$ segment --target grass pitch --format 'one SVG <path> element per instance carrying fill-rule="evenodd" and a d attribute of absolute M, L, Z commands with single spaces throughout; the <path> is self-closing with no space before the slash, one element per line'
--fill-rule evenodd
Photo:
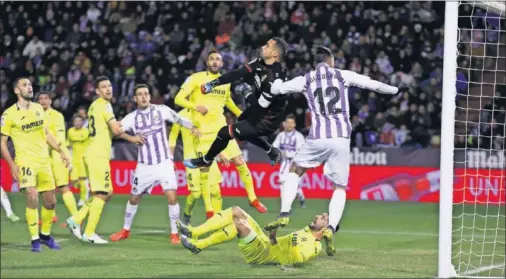
<path fill-rule="evenodd" d="M 53 236 L 61 243 L 62 251 L 52 251 L 44 246 L 42 253 L 30 253 L 29 238 L 24 219 L 16 224 L 11 224 L 2 212 L 1 227 L 1 278 L 21 277 L 26 278 L 114 278 L 138 277 L 149 278 L 186 277 L 286 277 L 314 278 L 319 277 L 434 277 L 437 273 L 437 242 L 438 204 L 394 203 L 354 201 L 348 201 L 341 227 L 335 238 L 337 253 L 335 257 L 327 257 L 323 251 L 319 258 L 291 271 L 283 271 L 275 266 L 253 266 L 245 263 L 235 241 L 212 247 L 195 256 L 180 245 L 172 245 L 168 238 L 169 227 L 166 198 L 160 196 L 143 197 L 133 225 L 131 237 L 127 240 L 102 246 L 81 243 L 59 224 L 68 215 L 60 199 L 57 210 L 60 221 L 53 226 Z M 114 196 L 104 210 L 97 233 L 105 237 L 121 228 L 127 196 Z M 282 235 L 305 226 L 315 214 L 328 211 L 328 200 L 307 200 L 307 209 L 301 209 L 295 202 L 291 222 L 288 227 L 281 230 L 277 235 Z M 270 212 L 266 214 L 260 214 L 248 206 L 246 198 L 224 198 L 224 208 L 235 205 L 240 206 L 253 216 L 262 226 L 276 217 L 279 210 L 279 199 L 263 199 Z M 13 193 L 10 197 L 15 211 L 21 218 L 24 214 L 24 196 Z M 196 225 L 204 221 L 204 210 L 200 201 L 195 208 L 192 224 Z M 182 211 L 185 197 L 179 197 Z"/>

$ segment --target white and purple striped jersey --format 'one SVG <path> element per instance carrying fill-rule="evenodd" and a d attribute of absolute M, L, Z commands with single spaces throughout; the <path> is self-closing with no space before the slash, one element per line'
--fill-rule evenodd
<path fill-rule="evenodd" d="M 301 133 L 294 129 L 293 131 L 287 132 L 285 131 L 278 134 L 272 145 L 280 149 L 283 153 L 282 159 L 279 172 L 280 176 L 281 176 L 289 172 L 290 167 L 293 159 L 297 151 L 303 144 L 305 140 L 304 136 Z"/>
<path fill-rule="evenodd" d="M 121 121 L 123 131 L 131 131 L 136 135 L 144 136 L 145 140 L 144 145 L 138 146 L 138 162 L 143 164 L 152 165 L 158 164 L 171 158 L 169 148 L 165 121 L 168 121 L 179 124 L 184 127 L 188 128 L 192 128 L 193 125 L 191 121 L 178 115 L 175 111 L 164 105 L 155 105 L 151 104 L 148 108 L 141 110 L 138 109 L 128 114 Z"/>
<path fill-rule="evenodd" d="M 285 82 L 279 79 L 275 80 L 271 87 L 271 94 L 278 94 L 303 93 L 306 97 L 311 114 L 311 119 L 312 123 L 308 139 L 335 138 L 350 138 L 352 130 L 349 111 L 349 105 L 348 88 L 354 86 L 370 90 L 384 94 L 397 94 L 398 88 L 373 80 L 366 76 L 355 73 L 351 71 L 335 69 L 324 63 L 319 63 L 315 69 L 304 75 Z"/>

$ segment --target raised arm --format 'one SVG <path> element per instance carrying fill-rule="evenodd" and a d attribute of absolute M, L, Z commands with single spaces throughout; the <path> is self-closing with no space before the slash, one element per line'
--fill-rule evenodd
<path fill-rule="evenodd" d="M 193 122 L 187 118 L 183 117 L 167 106 L 165 105 L 161 105 L 162 115 L 165 121 L 168 121 L 173 123 L 178 124 L 186 128 L 191 129 L 194 127 Z"/>
<path fill-rule="evenodd" d="M 302 76 L 298 76 L 291 80 L 285 82 L 284 83 L 282 79 L 277 79 L 272 83 L 271 88 L 271 93 L 275 95 L 280 94 L 281 94 L 303 93 L 306 82 L 306 78 Z"/>
<path fill-rule="evenodd" d="M 184 108 L 194 110 L 196 109 L 196 105 L 188 100 L 188 97 L 193 91 L 199 85 L 195 83 L 195 79 L 193 75 L 189 77 L 188 77 L 183 84 L 178 92 L 175 97 L 175 104 Z"/>
<path fill-rule="evenodd" d="M 389 94 L 393 95 L 399 92 L 399 88 L 371 79 L 372 78 L 350 71 L 344 70 L 340 72 L 345 83 L 349 86 L 353 86 L 374 91 L 378 93 L 385 94 Z"/>

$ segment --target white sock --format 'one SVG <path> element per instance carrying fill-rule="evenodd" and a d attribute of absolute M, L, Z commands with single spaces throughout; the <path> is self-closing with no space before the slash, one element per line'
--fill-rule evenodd
<path fill-rule="evenodd" d="M 89 185 L 89 181 L 87 178 L 84 182 L 84 184 L 87 190 L 86 193 L 85 198 L 86 202 L 89 198 L 90 189 Z"/>
<path fill-rule="evenodd" d="M 7 217 L 11 216 L 13 213 L 10 202 L 7 195 L 3 189 L 3 188 L 0 187 L 1 191 L 0 196 L 0 200 L 1 204 L 4 209 L 6 213 Z"/>
<path fill-rule="evenodd" d="M 123 228 L 126 230 L 130 230 L 132 223 L 137 211 L 138 205 L 132 205 L 131 206 L 130 201 L 128 201 L 126 207 L 125 213 L 124 224 Z"/>
<path fill-rule="evenodd" d="M 290 212 L 292 204 L 297 195 L 297 193 L 299 182 L 299 177 L 297 174 L 291 172 L 291 173 L 287 174 L 284 182 L 281 189 L 281 211 L 282 213 L 286 213 Z"/>
<path fill-rule="evenodd" d="M 297 192 L 297 194 L 301 200 L 304 200 L 305 198 L 302 188 L 299 186 Z"/>
<path fill-rule="evenodd" d="M 179 219 L 180 215 L 180 208 L 179 203 L 174 204 L 176 205 L 170 205 L 169 203 L 168 207 L 170 220 L 171 233 L 174 234 L 178 232 L 177 226 L 176 223 Z"/>
<path fill-rule="evenodd" d="M 346 192 L 345 188 L 340 187 L 336 187 L 336 188 L 333 193 L 331 200 L 329 204 L 329 225 L 331 225 L 334 230 L 335 230 L 340 221 L 341 218 L 345 207 L 346 199 Z"/>

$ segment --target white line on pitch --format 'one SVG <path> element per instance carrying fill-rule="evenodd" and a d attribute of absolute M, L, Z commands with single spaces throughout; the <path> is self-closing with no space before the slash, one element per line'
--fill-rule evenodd
<path fill-rule="evenodd" d="M 478 268 L 467 271 L 459 275 L 462 276 L 466 276 L 471 275 L 478 274 L 482 272 L 494 269 L 500 269 L 505 267 L 505 264 L 499 264 L 495 265 L 492 265 Z M 499 276 L 498 278 L 500 278 Z"/>

